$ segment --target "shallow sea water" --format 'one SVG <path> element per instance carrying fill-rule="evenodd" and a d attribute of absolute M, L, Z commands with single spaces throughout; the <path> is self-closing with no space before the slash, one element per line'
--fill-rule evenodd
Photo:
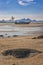
<path fill-rule="evenodd" d="M 0 35 L 4 35 L 5 37 L 10 36 L 16 35 L 20 36 L 31 35 L 35 35 L 33 33 L 37 32 L 41 32 L 39 31 L 43 32 L 43 27 L 23 27 L 15 26 L 3 25 L 5 26 L 0 26 Z"/>

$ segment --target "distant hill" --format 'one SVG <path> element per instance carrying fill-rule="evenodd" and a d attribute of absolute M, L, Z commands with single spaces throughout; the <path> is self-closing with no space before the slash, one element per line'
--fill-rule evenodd
<path fill-rule="evenodd" d="M 25 19 L 15 20 L 16 25 L 18 23 L 19 24 L 23 24 L 27 23 L 27 24 L 31 22 L 32 20 L 28 18 L 27 19 L 23 18 Z"/>

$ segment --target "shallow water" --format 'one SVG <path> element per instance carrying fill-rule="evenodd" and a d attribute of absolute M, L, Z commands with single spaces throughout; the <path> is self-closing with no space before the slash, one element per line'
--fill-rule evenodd
<path fill-rule="evenodd" d="M 35 32 L 40 32 L 41 31 L 42 32 L 43 31 L 43 27 L 21 27 L 15 26 L 3 25 L 5 26 L 0 26 L 0 35 L 4 35 L 5 37 L 9 36 L 18 35 L 22 36 L 20 35 L 31 35 Z"/>

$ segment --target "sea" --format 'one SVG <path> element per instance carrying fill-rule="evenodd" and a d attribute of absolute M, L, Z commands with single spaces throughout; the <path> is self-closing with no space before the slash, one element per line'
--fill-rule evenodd
<path fill-rule="evenodd" d="M 0 35 L 3 35 L 5 37 L 11 36 L 12 38 L 13 35 L 22 36 L 27 36 L 30 35 L 28 36 L 33 35 L 38 35 L 39 33 L 43 33 L 43 27 L 25 27 L 17 26 L 7 25 L 4 25 L 0 26 Z"/>

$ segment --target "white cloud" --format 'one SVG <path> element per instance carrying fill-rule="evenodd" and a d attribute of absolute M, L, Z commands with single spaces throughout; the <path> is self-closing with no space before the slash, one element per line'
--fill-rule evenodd
<path fill-rule="evenodd" d="M 28 5 L 33 2 L 35 1 L 33 0 L 18 0 L 18 2 L 20 5 L 24 5 L 24 6 Z"/>

